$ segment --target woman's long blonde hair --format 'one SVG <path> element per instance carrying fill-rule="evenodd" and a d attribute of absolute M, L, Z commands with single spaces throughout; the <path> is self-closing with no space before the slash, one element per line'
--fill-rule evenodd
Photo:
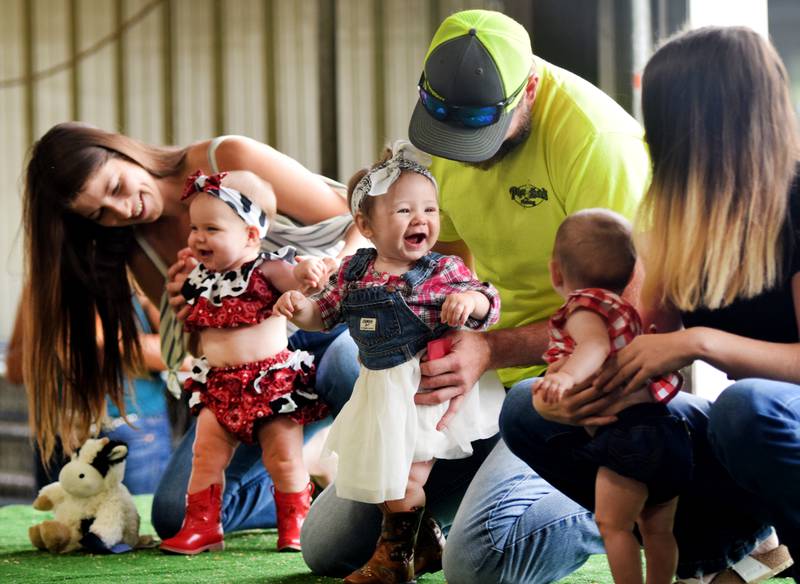
<path fill-rule="evenodd" d="M 640 206 L 637 223 L 647 275 L 643 291 L 645 302 L 668 303 L 686 312 L 702 307 L 713 309 L 724 307 L 738 298 L 750 298 L 777 284 L 781 275 L 784 250 L 782 237 L 788 217 L 788 193 L 798 158 L 797 128 L 784 65 L 771 44 L 752 30 L 742 27 L 708 27 L 677 35 L 661 47 L 649 61 L 644 71 L 642 100 L 645 131 L 653 166 L 652 183 Z"/>
<path fill-rule="evenodd" d="M 88 435 L 91 425 L 101 419 L 107 395 L 124 412 L 122 381 L 139 360 L 138 332 L 134 320 L 131 289 L 127 273 L 127 262 L 134 245 L 132 227 L 102 227 L 70 211 L 69 207 L 88 178 L 110 158 L 119 157 L 138 164 L 156 177 L 172 176 L 182 171 L 186 149 L 153 147 L 124 136 L 79 123 L 65 123 L 54 126 L 33 146 L 27 167 L 23 214 L 26 256 L 26 294 L 22 299 L 24 328 L 23 337 L 23 373 L 29 401 L 29 420 L 43 459 L 47 460 L 53 450 L 56 438 L 60 437 L 67 451 Z M 102 333 L 98 334 L 96 319 L 99 315 Z M 101 335 L 105 340 L 100 348 L 98 339 Z"/>

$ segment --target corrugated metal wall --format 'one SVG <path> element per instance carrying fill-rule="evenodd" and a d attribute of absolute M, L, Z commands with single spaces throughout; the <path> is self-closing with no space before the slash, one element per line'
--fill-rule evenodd
<path fill-rule="evenodd" d="M 25 155 L 30 144 L 56 122 L 77 119 L 157 144 L 183 144 L 221 134 L 241 133 L 270 143 L 312 169 L 346 180 L 353 171 L 373 160 L 384 142 L 406 134 L 422 58 L 435 28 L 444 16 L 459 9 L 481 7 L 503 10 L 506 2 L 451 0 L 0 0 L 0 176 L 6 177 L 0 195 L 0 340 L 8 339 L 22 283 L 21 178 Z"/>

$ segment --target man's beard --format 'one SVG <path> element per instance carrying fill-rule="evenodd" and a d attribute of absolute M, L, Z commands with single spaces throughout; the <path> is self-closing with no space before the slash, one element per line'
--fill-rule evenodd
<path fill-rule="evenodd" d="M 530 135 L 531 131 L 531 112 L 528 108 L 524 114 L 519 127 L 515 133 L 504 141 L 496 153 L 490 158 L 484 161 L 476 162 L 466 162 L 465 164 L 485 171 L 490 169 L 504 158 L 518 146 L 526 141 Z"/>

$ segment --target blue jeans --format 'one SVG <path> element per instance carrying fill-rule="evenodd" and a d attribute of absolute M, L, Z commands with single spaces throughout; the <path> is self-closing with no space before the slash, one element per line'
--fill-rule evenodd
<path fill-rule="evenodd" d="M 689 486 L 681 496 L 675 522 L 675 533 L 679 548 L 678 576 L 687 577 L 718 571 L 735 562 L 751 551 L 758 541 L 766 537 L 772 531 L 754 496 L 746 492 L 733 481 L 728 471 L 719 461 L 709 441 L 727 443 L 728 437 L 709 429 L 709 412 L 713 409 L 709 401 L 682 392 L 667 406 L 672 414 L 687 421 L 693 440 L 695 471 Z M 587 509 L 594 508 L 594 488 L 597 465 L 577 462 L 569 457 L 569 450 L 575 442 L 575 434 L 585 432 L 582 428 L 557 424 L 543 419 L 531 406 L 530 382 L 516 385 L 506 398 L 500 421 L 501 433 L 509 448 L 554 486 Z M 738 425 L 739 438 L 749 439 L 751 426 Z M 761 459 L 753 458 L 744 463 L 763 468 Z M 576 540 L 582 542 L 586 536 L 573 529 Z M 523 578 L 519 581 L 546 581 Z M 539 562 L 555 560 L 539 558 Z"/>
<path fill-rule="evenodd" d="M 761 379 L 743 379 L 725 390 L 711 406 L 709 426 L 709 439 L 714 453 L 742 489 L 754 495 L 758 511 L 774 525 L 782 542 L 788 546 L 796 562 L 800 561 L 800 460 L 800 385 Z"/>
<path fill-rule="evenodd" d="M 470 583 L 491 583 L 553 582 L 580 567 L 590 554 L 603 553 L 602 543 L 591 513 L 551 487 L 496 438 L 474 443 L 475 452 L 469 459 L 436 461 L 425 489 L 428 507 L 448 533 L 443 562 L 446 580 L 455 584 Z M 376 506 L 336 498 L 335 489 L 328 488 L 315 502 L 303 528 L 303 557 L 313 572 L 321 575 L 342 576 L 363 565 L 372 554 L 380 530 L 381 514 Z"/>
<path fill-rule="evenodd" d="M 126 466 L 123 483 L 132 494 L 146 494 L 155 491 L 164 472 L 172 449 L 171 442 L 171 432 L 168 416 L 164 414 L 135 418 L 130 418 L 135 429 L 123 423 L 117 428 L 111 431 L 103 430 L 99 436 L 127 442 L 128 454 L 125 461 Z M 49 461 L 47 466 L 43 465 L 38 447 L 35 447 L 34 462 L 37 490 L 58 480 L 61 469 L 70 459 L 64 455 L 60 440 L 55 444 L 55 450 Z"/>
<path fill-rule="evenodd" d="M 222 523 L 225 532 L 248 529 L 274 527 L 276 523 L 274 502 L 271 490 L 272 482 L 261 462 L 261 450 L 259 445 L 241 445 L 237 449 L 225 473 L 225 487 L 222 504 Z M 316 391 L 336 415 L 349 398 L 358 373 L 357 349 L 343 325 L 328 333 L 295 333 L 290 340 L 291 349 L 304 349 L 314 353 L 317 366 Z M 194 424 L 183 438 L 174 453 L 154 497 L 151 515 L 152 523 L 159 537 L 167 539 L 179 531 L 185 510 L 185 497 L 192 466 L 192 449 L 195 433 Z M 320 428 L 330 423 L 328 419 L 304 427 L 307 438 Z"/>
<path fill-rule="evenodd" d="M 135 427 L 124 424 L 109 432 L 104 431 L 103 435 L 115 440 L 120 440 L 126 442 L 128 446 L 128 453 L 123 483 L 133 495 L 154 493 L 167 467 L 167 463 L 172 451 L 170 426 L 168 417 L 165 413 L 157 416 L 141 417 L 132 422 Z"/>

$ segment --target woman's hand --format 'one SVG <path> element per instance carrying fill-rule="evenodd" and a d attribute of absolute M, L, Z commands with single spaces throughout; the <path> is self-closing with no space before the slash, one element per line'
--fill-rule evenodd
<path fill-rule="evenodd" d="M 458 410 L 466 392 L 472 388 L 488 367 L 490 356 L 490 348 L 484 333 L 478 333 L 462 331 L 456 331 L 446 337 L 452 341 L 452 351 L 445 356 L 432 361 L 424 361 L 421 365 L 422 380 L 419 388 L 429 391 L 418 392 L 415 396 L 415 403 L 422 405 L 435 405 L 449 400 L 449 407 L 437 425 L 437 430 L 443 430 Z"/>
<path fill-rule="evenodd" d="M 181 321 L 185 319 L 189 311 L 186 301 L 181 292 L 184 283 L 187 277 L 198 264 L 197 260 L 192 254 L 191 249 L 187 247 L 182 249 L 178 252 L 177 261 L 168 269 L 167 276 L 166 288 L 169 298 L 169 303 L 175 312 L 177 318 Z"/>
<path fill-rule="evenodd" d="M 690 353 L 689 329 L 669 333 L 640 335 L 633 339 L 631 343 L 619 351 L 615 356 L 608 359 L 594 382 L 594 387 L 602 393 L 620 387 L 622 397 L 629 394 L 646 383 L 649 378 L 675 371 L 691 363 L 695 357 Z"/>
<path fill-rule="evenodd" d="M 476 307 L 476 302 L 474 296 L 467 292 L 462 293 L 454 293 L 447 296 L 442 306 L 441 315 L 441 322 L 453 327 L 459 327 L 463 326 Z"/>

